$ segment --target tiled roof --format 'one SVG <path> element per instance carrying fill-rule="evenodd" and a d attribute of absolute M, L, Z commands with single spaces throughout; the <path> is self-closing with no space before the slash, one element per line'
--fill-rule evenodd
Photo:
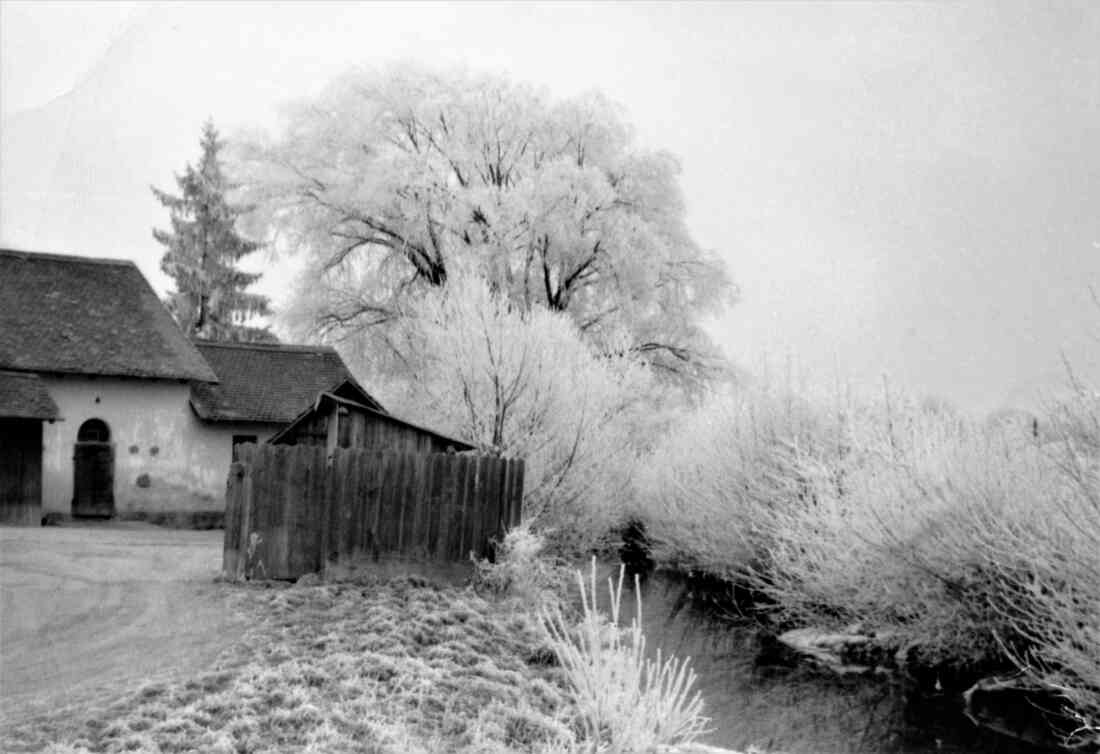
<path fill-rule="evenodd" d="M 206 421 L 247 421 L 281 423 L 289 422 L 311 405 L 319 393 L 332 390 L 347 381 L 361 394 L 360 399 L 378 405 L 354 380 L 338 353 L 330 347 L 232 343 L 196 341 L 197 348 L 220 380 L 218 385 L 192 385 L 191 404 L 198 416 Z"/>
<path fill-rule="evenodd" d="M 58 415 L 58 409 L 42 380 L 36 374 L 0 371 L 0 418 L 55 419 Z"/>
<path fill-rule="evenodd" d="M 137 267 L 130 261 L 86 258 L 0 249 L 0 369 L 37 372 L 52 372 L 214 381 L 214 374 L 171 317 Z"/>

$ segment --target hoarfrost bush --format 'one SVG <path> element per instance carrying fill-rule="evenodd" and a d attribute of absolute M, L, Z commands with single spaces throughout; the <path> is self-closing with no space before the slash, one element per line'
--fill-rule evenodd
<path fill-rule="evenodd" d="M 646 406 L 653 387 L 649 370 L 633 353 L 626 340 L 607 337 L 598 352 L 584 340 L 568 316 L 537 307 L 525 310 L 490 288 L 478 275 L 454 270 L 445 288 L 427 293 L 407 311 L 398 352 L 411 355 L 406 379 L 390 384 L 401 413 L 459 435 L 484 452 L 526 459 L 524 519 L 548 536 L 556 549 L 565 552 L 586 550 L 616 523 L 626 502 L 636 455 L 637 426 L 652 415 Z"/>
<path fill-rule="evenodd" d="M 859 622 L 895 648 L 913 648 L 919 661 L 992 668 L 1011 660 L 1036 680 L 1060 694 L 1081 722 L 1078 738 L 1096 737 L 1100 710 L 1100 444 L 1100 401 L 1083 389 L 1076 400 L 1055 412 L 1053 426 L 1038 437 L 1029 426 L 1009 423 L 983 424 L 895 397 L 878 405 L 812 403 L 765 391 L 746 392 L 707 407 L 675 430 L 648 466 L 641 511 L 658 560 L 750 583 L 769 597 L 778 622 L 840 628 Z"/>
<path fill-rule="evenodd" d="M 572 580 L 572 572 L 565 561 L 547 553 L 545 537 L 531 530 L 529 526 L 521 525 L 508 531 L 497 549 L 495 562 L 479 561 L 474 581 L 477 588 L 498 595 L 517 598 L 527 605 L 536 606 L 558 601 L 565 595 Z"/>
<path fill-rule="evenodd" d="M 1077 383 L 1073 395 L 1052 410 L 1054 442 L 1047 446 L 1053 456 L 1061 484 L 1048 491 L 1030 529 L 1009 526 L 1003 521 L 992 522 L 990 540 L 997 548 L 999 562 L 1009 564 L 1008 572 L 1016 576 L 1012 589 L 1000 594 L 995 604 L 1008 626 L 1002 637 L 1006 652 L 1029 677 L 1062 696 L 1069 714 L 1079 722 L 1068 744 L 1100 746 L 1100 540 L 1100 395 Z"/>
<path fill-rule="evenodd" d="M 756 574 L 756 582 L 776 600 L 787 619 L 802 623 L 867 623 L 893 635 L 898 643 L 919 645 L 928 658 L 980 663 L 997 654 L 994 630 L 999 623 L 989 600 L 1002 588 L 989 540 L 990 521 L 1008 521 L 1013 526 L 1027 526 L 1035 516 L 1034 502 L 1051 481 L 1038 450 L 1012 438 L 993 436 L 951 420 L 916 412 L 888 424 L 867 422 L 849 427 L 849 451 L 842 457 L 806 460 L 802 474 L 809 487 L 808 501 L 776 509 L 771 517 L 766 571 Z"/>
<path fill-rule="evenodd" d="M 729 579 L 744 578 L 765 551 L 772 511 L 794 503 L 807 493 L 804 459 L 838 452 L 840 437 L 817 407 L 789 392 L 754 388 L 714 397 L 681 419 L 653 451 L 649 462 L 640 466 L 637 483 L 636 516 L 646 524 L 646 533 L 656 560 L 687 570 L 698 570 Z"/>
<path fill-rule="evenodd" d="M 653 751 L 656 747 L 690 743 L 706 732 L 708 718 L 703 716 L 703 700 L 699 691 L 693 691 L 696 677 L 689 660 L 666 656 L 658 648 L 655 659 L 647 658 L 645 638 L 641 626 L 641 596 L 635 580 L 636 613 L 628 628 L 620 627 L 620 617 L 624 569 L 620 569 L 618 584 L 608 578 L 610 622 L 597 607 L 596 564 L 593 557 L 587 589 L 580 570 L 576 574 L 584 614 L 579 624 L 574 627 L 557 606 L 543 609 L 543 622 L 572 687 L 586 743 L 596 750 L 613 754 Z"/>

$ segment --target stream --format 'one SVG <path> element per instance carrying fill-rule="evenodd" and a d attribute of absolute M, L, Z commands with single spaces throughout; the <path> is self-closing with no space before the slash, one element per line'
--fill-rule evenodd
<path fill-rule="evenodd" d="M 933 751 L 948 754 L 1048 754 L 1052 749 L 1040 748 L 977 727 L 963 714 L 961 695 L 949 694 L 909 701 L 901 684 L 881 677 L 838 677 L 804 665 L 766 664 L 758 631 L 750 624 L 715 619 L 688 598 L 687 585 L 681 576 L 659 572 L 642 581 L 643 623 L 649 651 L 659 647 L 680 657 L 691 656 L 713 730 L 702 742 L 745 752 L 751 746 L 775 754 L 922 754 Z M 634 604 L 624 588 L 623 609 L 629 620 Z M 606 580 L 601 585 L 601 605 L 606 596 Z"/>

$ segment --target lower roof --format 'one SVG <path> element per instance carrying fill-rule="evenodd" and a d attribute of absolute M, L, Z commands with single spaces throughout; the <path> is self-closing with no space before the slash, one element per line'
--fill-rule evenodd
<path fill-rule="evenodd" d="M 56 419 L 59 415 L 58 407 L 49 393 L 43 380 L 37 374 L 4 371 L 0 371 L 0 418 L 16 418 L 46 420 Z"/>
<path fill-rule="evenodd" d="M 253 422 L 284 423 L 291 421 L 312 404 L 319 392 L 336 390 L 343 383 L 349 383 L 356 398 L 376 408 L 382 407 L 357 384 L 338 353 L 332 347 L 273 344 L 232 343 L 195 340 L 195 346 L 217 376 L 218 384 L 192 384 L 190 405 L 202 420 L 216 422 Z"/>

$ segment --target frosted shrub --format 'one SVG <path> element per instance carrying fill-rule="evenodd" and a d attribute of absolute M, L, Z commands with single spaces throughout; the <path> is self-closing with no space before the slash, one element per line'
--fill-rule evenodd
<path fill-rule="evenodd" d="M 1009 572 L 1017 575 L 1011 590 L 1006 590 L 995 604 L 1010 627 L 1004 633 L 1003 643 L 1012 660 L 1033 679 L 1061 695 L 1079 725 L 1069 743 L 1100 745 L 1100 541 L 1100 400 L 1091 392 L 1078 385 L 1075 398 L 1060 405 L 1054 413 L 1054 443 L 1047 445 L 1062 483 L 1049 491 L 1032 527 L 1024 528 L 993 521 L 991 540 L 997 543 L 1000 560 L 1016 566 Z"/>
<path fill-rule="evenodd" d="M 788 392 L 753 389 L 713 398 L 677 423 L 640 471 L 637 484 L 637 517 L 644 522 L 655 560 L 687 570 L 700 570 L 733 580 L 743 578 L 765 552 L 773 510 L 794 504 L 809 491 L 803 475 L 807 459 L 838 452 L 839 436 L 829 414 Z"/>
<path fill-rule="evenodd" d="M 841 629 L 857 624 L 917 662 L 946 662 L 958 667 L 1004 668 L 1009 659 L 1037 681 L 1061 695 L 1082 724 L 1077 738 L 1097 737 L 1100 710 L 1100 398 L 1084 390 L 1056 412 L 1054 426 L 1039 437 L 1020 423 L 979 424 L 944 410 L 896 398 L 874 405 L 810 403 L 775 392 L 752 390 L 722 400 L 687 418 L 655 453 L 641 484 L 641 511 L 657 560 L 684 569 L 698 569 L 753 585 L 769 598 L 768 608 L 779 623 Z"/>
<path fill-rule="evenodd" d="M 636 454 L 637 425 L 651 416 L 645 405 L 652 386 L 649 372 L 624 342 L 606 341 L 600 353 L 583 340 L 568 316 L 539 308 L 526 311 L 494 291 L 476 274 L 453 270 L 444 289 L 427 294 L 407 312 L 400 351 L 410 355 L 409 378 L 393 385 L 398 408 L 405 414 L 450 431 L 476 445 L 479 451 L 526 458 L 524 517 L 561 552 L 585 551 L 616 522 L 626 501 Z"/>
<path fill-rule="evenodd" d="M 543 622 L 571 686 L 586 739 L 592 750 L 617 754 L 652 751 L 657 747 L 691 743 L 705 732 L 708 720 L 703 714 L 703 702 L 700 692 L 692 690 L 697 678 L 688 661 L 665 655 L 658 648 L 655 659 L 647 658 L 645 638 L 641 626 L 641 597 L 635 577 L 636 613 L 628 628 L 620 627 L 624 570 L 620 568 L 618 581 L 608 578 L 610 621 L 602 615 L 597 607 L 596 564 L 593 558 L 587 588 L 580 570 L 575 573 L 582 602 L 583 616 L 578 626 L 572 626 L 557 606 L 543 610 Z"/>
<path fill-rule="evenodd" d="M 556 602 L 564 597 L 572 580 L 572 573 L 564 561 L 546 553 L 546 539 L 524 524 L 508 531 L 497 549 L 495 563 L 478 562 L 475 582 L 479 588 L 497 595 L 517 598 L 530 607 Z"/>
<path fill-rule="evenodd" d="M 1033 528 L 1037 502 L 1054 480 L 1038 449 L 1014 438 L 996 436 L 942 417 L 913 413 L 887 427 L 873 423 L 852 427 L 850 451 L 831 467 L 820 460 L 802 472 L 809 485 L 811 503 L 781 508 L 770 521 L 768 570 L 757 577 L 761 587 L 774 598 L 787 618 L 800 623 L 846 624 L 857 620 L 890 633 L 899 644 L 918 645 L 928 657 L 965 662 L 986 660 L 998 653 L 995 632 L 997 616 L 990 603 L 1012 570 L 997 558 L 990 523 Z"/>

